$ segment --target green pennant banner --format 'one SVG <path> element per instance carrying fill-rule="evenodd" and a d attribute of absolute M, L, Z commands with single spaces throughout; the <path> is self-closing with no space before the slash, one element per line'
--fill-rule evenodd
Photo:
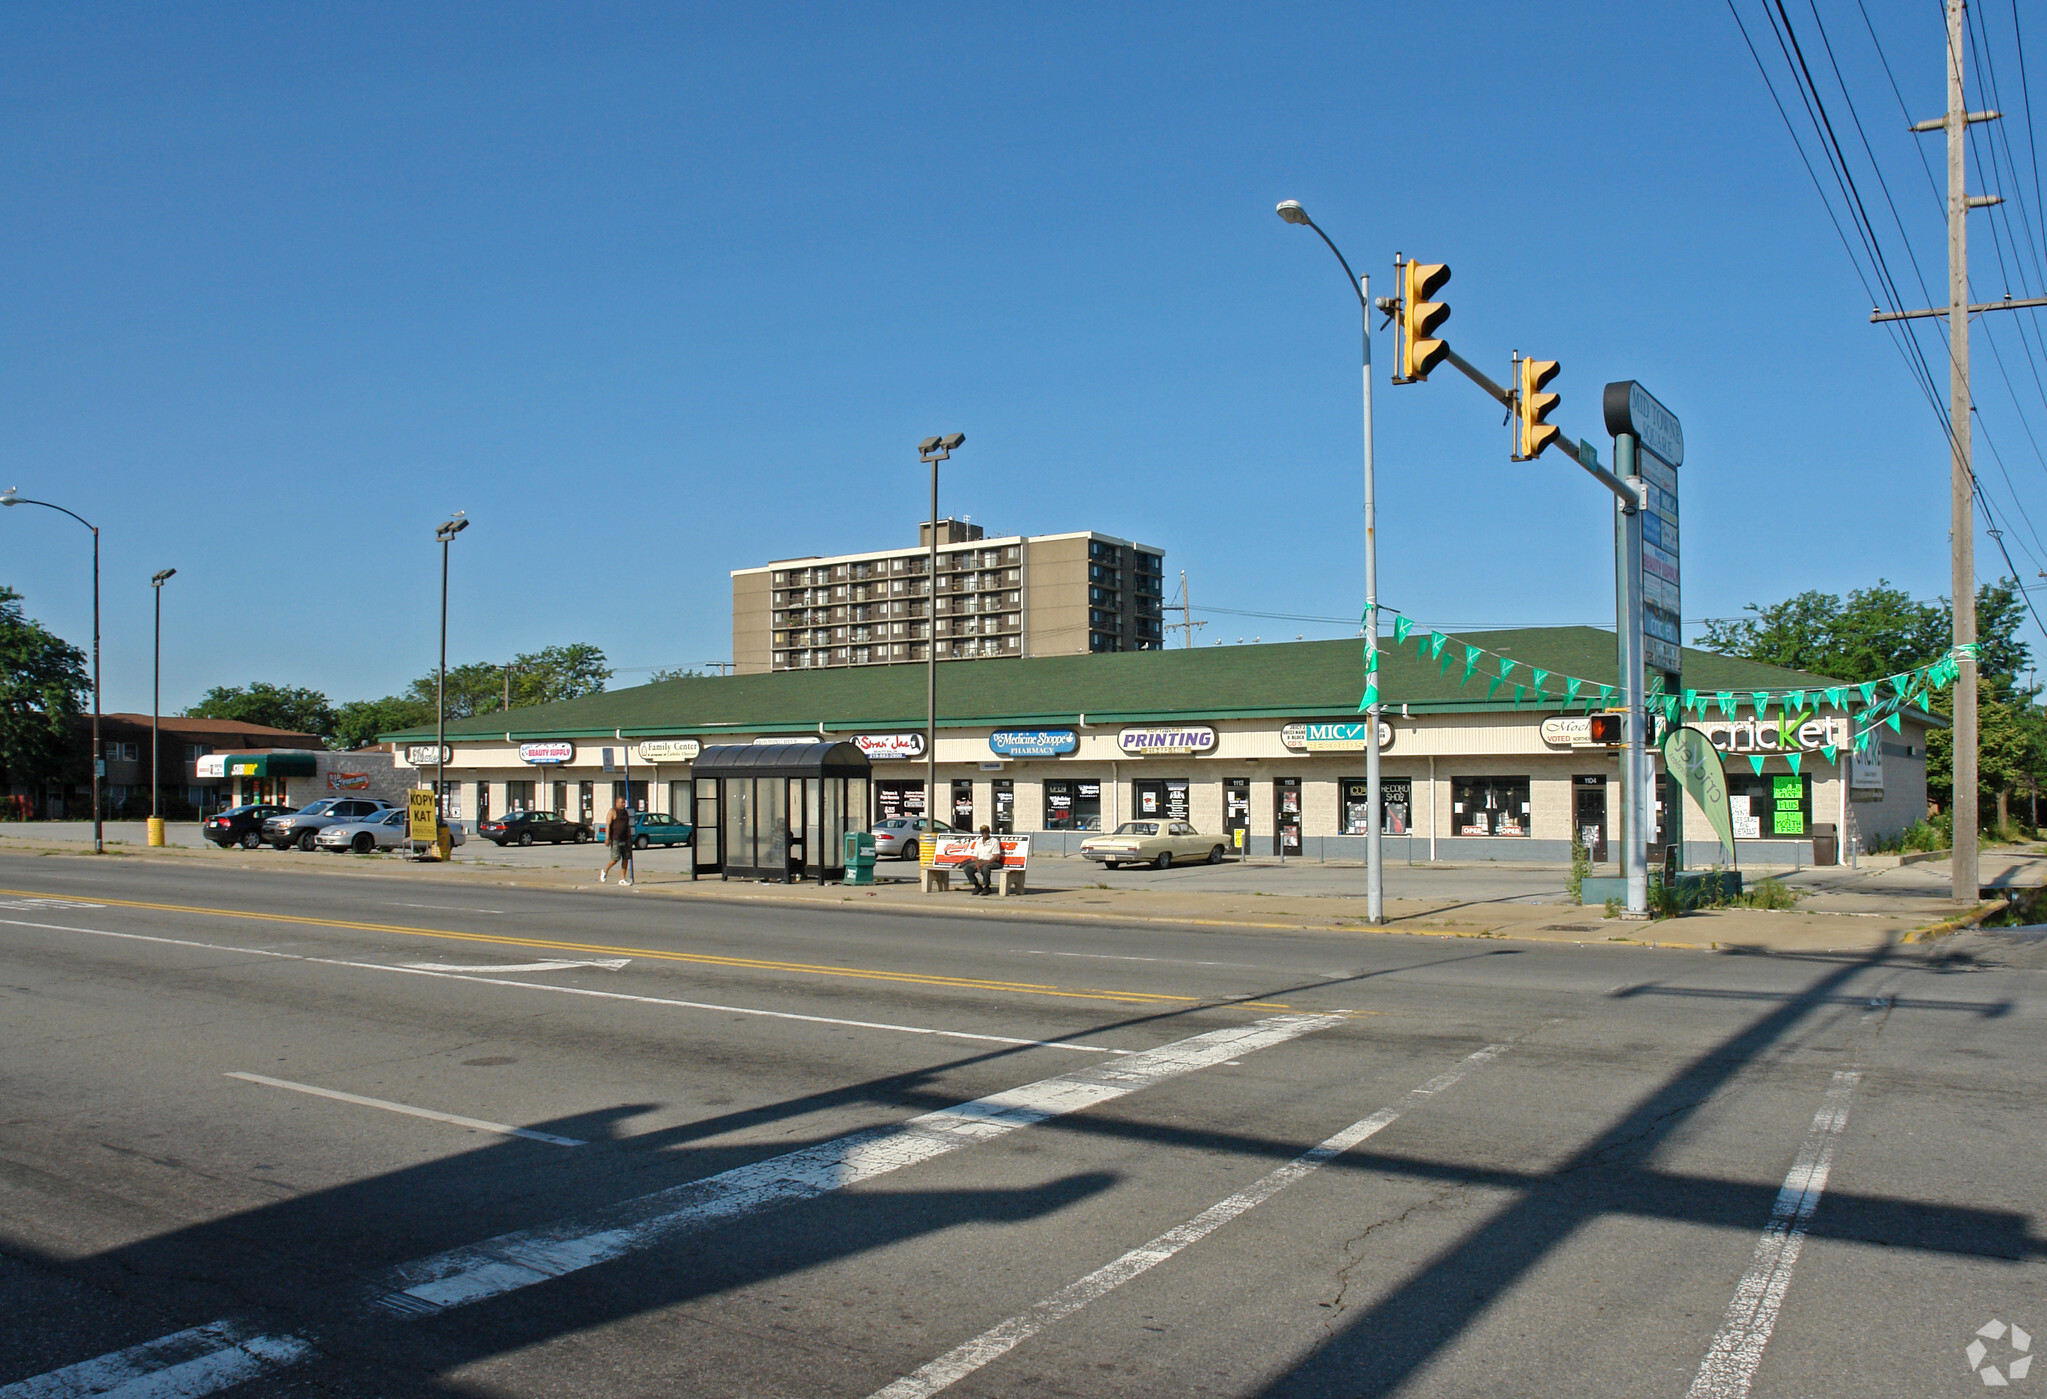
<path fill-rule="evenodd" d="M 1762 755 L 1748 755 L 1748 760 L 1755 775 L 1761 775 L 1766 758 Z"/>
<path fill-rule="evenodd" d="M 1486 698 L 1490 701 L 1504 682 L 1504 677 L 1494 677 L 1489 682 Z"/>
<path fill-rule="evenodd" d="M 1890 727 L 1893 732 L 1901 732 L 1901 724 L 1900 719 L 1897 713 L 1894 712 L 1887 716 L 1884 722 Z"/>
<path fill-rule="evenodd" d="M 1698 694 L 1696 690 L 1687 689 L 1683 693 L 1683 703 L 1686 714 L 1694 713 L 1698 707 Z"/>
<path fill-rule="evenodd" d="M 1833 764 L 1837 762 L 1837 746 L 1833 744 L 1822 744 L 1822 750 L 1828 763 Z"/>
<path fill-rule="evenodd" d="M 1762 691 L 1752 692 L 1752 698 L 1758 718 L 1765 717 L 1771 700 L 1770 692 Z"/>
<path fill-rule="evenodd" d="M 1844 691 L 1841 687 L 1826 689 L 1825 694 L 1825 699 L 1828 706 L 1835 709 L 1841 709 L 1844 699 Z"/>
<path fill-rule="evenodd" d="M 1800 773 L 1803 754 L 1794 750 L 1784 755 L 1794 775 Z"/>
<path fill-rule="evenodd" d="M 1567 702 L 1575 702 L 1578 697 L 1580 688 L 1585 682 L 1575 677 L 1567 677 Z"/>
<path fill-rule="evenodd" d="M 1734 697 L 1732 692 L 1716 692 L 1715 701 L 1723 717 L 1732 717 L 1735 705 Z"/>
<path fill-rule="evenodd" d="M 1855 687 L 1861 694 L 1865 705 L 1873 704 L 1875 700 L 1876 682 L 1865 682 Z"/>
<path fill-rule="evenodd" d="M 1802 690 L 1794 690 L 1789 692 L 1788 697 L 1789 706 L 1795 710 L 1801 710 L 1805 707 L 1806 692 Z"/>
<path fill-rule="evenodd" d="M 1509 678 L 1517 663 L 1508 657 L 1498 657 L 1499 667 L 1499 674 L 1502 679 Z"/>
<path fill-rule="evenodd" d="M 1525 687 L 1521 684 L 1514 685 L 1513 706 L 1518 709 L 1523 702 L 1525 691 Z"/>
<path fill-rule="evenodd" d="M 1611 703 L 1616 692 L 1614 687 L 1606 685 L 1599 685 L 1598 702 L 1603 706 Z"/>
<path fill-rule="evenodd" d="M 1446 635 L 1432 630 L 1429 637 L 1430 654 L 1432 658 L 1441 656 L 1450 638 Z"/>
<path fill-rule="evenodd" d="M 1376 673 L 1379 669 L 1379 650 L 1374 646 L 1368 646 L 1365 653 L 1367 674 Z"/>
<path fill-rule="evenodd" d="M 1396 614 L 1394 629 L 1395 644 L 1404 643 L 1413 626 L 1413 621 L 1404 615 Z"/>
<path fill-rule="evenodd" d="M 1541 669 L 1531 667 L 1532 673 L 1532 685 L 1539 692 L 1551 672 Z"/>

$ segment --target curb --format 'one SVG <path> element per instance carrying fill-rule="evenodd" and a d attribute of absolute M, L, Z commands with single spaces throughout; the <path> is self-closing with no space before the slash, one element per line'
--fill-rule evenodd
<path fill-rule="evenodd" d="M 1907 943 L 1925 943 L 1975 926 L 1993 914 L 2006 908 L 2008 904 L 1999 900 L 1985 900 L 1968 912 L 1915 930 L 1905 936 L 1903 941 Z"/>

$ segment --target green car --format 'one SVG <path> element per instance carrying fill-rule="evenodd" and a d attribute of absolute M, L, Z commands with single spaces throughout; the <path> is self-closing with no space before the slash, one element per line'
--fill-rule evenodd
<path fill-rule="evenodd" d="M 663 813 L 640 813 L 635 815 L 633 844 L 636 849 L 645 849 L 652 845 L 672 846 L 691 843 L 695 827 L 689 823 L 677 820 Z"/>

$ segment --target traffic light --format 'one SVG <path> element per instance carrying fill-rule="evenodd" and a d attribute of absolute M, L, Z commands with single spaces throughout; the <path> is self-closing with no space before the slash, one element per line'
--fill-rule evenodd
<path fill-rule="evenodd" d="M 1607 711 L 1590 714 L 1589 719 L 1588 743 L 1594 746 L 1621 746 L 1625 744 L 1625 711 Z"/>
<path fill-rule="evenodd" d="M 1451 272 L 1447 265 L 1406 261 L 1401 266 L 1402 273 L 1400 383 L 1423 381 L 1448 352 L 1447 342 L 1433 337 L 1435 332 L 1450 313 L 1447 304 L 1430 300 L 1450 280 Z"/>
<path fill-rule="evenodd" d="M 1516 443 L 1511 459 L 1518 461 L 1533 460 L 1560 435 L 1561 428 L 1544 421 L 1560 401 L 1560 395 L 1540 391 L 1559 371 L 1559 362 L 1525 358 L 1517 360 Z"/>

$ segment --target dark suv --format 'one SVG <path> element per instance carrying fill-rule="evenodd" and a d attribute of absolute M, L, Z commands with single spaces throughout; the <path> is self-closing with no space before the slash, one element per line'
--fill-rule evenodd
<path fill-rule="evenodd" d="M 238 844 L 244 848 L 253 850 L 263 843 L 262 824 L 268 817 L 289 814 L 292 809 L 286 806 L 271 804 L 250 804 L 227 809 L 202 823 L 202 833 L 207 840 L 222 848 Z"/>
<path fill-rule="evenodd" d="M 537 842 L 560 843 L 567 841 L 584 844 L 595 838 L 593 828 L 585 823 L 568 819 L 558 812 L 540 811 L 520 811 L 480 823 L 477 829 L 480 836 L 493 842 L 501 848 L 509 844 L 529 846 Z"/>
<path fill-rule="evenodd" d="M 295 844 L 302 850 L 312 851 L 319 831 L 332 824 L 357 821 L 391 808 L 393 804 L 384 800 L 357 798 L 325 798 L 310 803 L 296 811 L 272 816 L 261 823 L 261 839 L 281 851 Z"/>

